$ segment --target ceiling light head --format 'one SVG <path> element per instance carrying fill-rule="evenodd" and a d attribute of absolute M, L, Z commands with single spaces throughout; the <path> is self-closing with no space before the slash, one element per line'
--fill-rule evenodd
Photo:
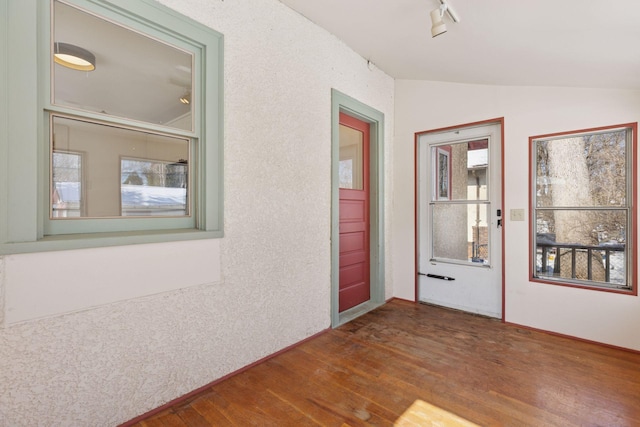
<path fill-rule="evenodd" d="M 444 24 L 443 20 L 445 13 L 450 17 L 452 21 L 456 23 L 460 22 L 460 17 L 446 0 L 440 0 L 440 7 L 431 11 L 432 28 L 431 30 L 433 38 L 444 33 L 447 31 L 446 25 Z"/>
<path fill-rule="evenodd" d="M 96 67 L 96 59 L 94 54 L 83 48 L 71 44 L 59 42 L 54 42 L 54 62 L 71 69 L 83 71 L 93 71 Z"/>
<path fill-rule="evenodd" d="M 440 8 L 439 9 L 435 9 L 431 11 L 432 28 L 431 29 L 432 37 L 435 37 L 439 35 L 443 34 L 447 31 L 446 24 L 442 21 L 443 14 Z"/>
<path fill-rule="evenodd" d="M 186 93 L 179 99 L 182 104 L 189 105 L 191 102 L 191 95 L 190 93 Z"/>

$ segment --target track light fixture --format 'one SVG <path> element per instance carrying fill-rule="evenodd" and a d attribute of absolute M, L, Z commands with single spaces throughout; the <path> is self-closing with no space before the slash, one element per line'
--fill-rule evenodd
<path fill-rule="evenodd" d="M 456 23 L 460 22 L 460 17 L 446 0 L 439 0 L 441 4 L 439 8 L 431 11 L 432 29 L 431 27 L 432 38 L 442 34 L 446 32 L 447 30 L 446 26 L 443 20 L 445 13 L 450 17 L 452 21 Z"/>

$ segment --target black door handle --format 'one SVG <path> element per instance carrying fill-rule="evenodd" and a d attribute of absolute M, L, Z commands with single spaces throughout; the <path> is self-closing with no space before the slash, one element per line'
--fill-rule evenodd
<path fill-rule="evenodd" d="M 432 274 L 419 273 L 417 274 L 432 278 L 434 278 L 442 280 L 451 281 L 455 280 L 455 278 L 447 276 Z"/>

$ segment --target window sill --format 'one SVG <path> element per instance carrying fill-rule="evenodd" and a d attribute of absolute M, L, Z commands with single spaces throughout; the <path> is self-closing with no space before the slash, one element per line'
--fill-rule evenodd
<path fill-rule="evenodd" d="M 224 234 L 220 231 L 206 231 L 194 229 L 178 229 L 173 230 L 139 231 L 60 235 L 56 236 L 48 236 L 34 242 L 5 243 L 0 245 L 0 255 L 31 253 L 92 248 L 141 244 L 221 238 Z"/>
<path fill-rule="evenodd" d="M 627 295 L 637 296 L 637 285 L 632 288 L 620 287 L 616 288 L 616 287 L 599 286 L 576 283 L 567 282 L 549 279 L 545 279 L 541 277 L 535 277 L 530 278 L 530 282 L 565 287 L 569 287 L 588 290 L 620 294 Z"/>

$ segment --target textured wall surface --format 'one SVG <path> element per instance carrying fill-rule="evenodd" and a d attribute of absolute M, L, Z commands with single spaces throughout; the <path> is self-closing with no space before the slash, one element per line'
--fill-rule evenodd
<path fill-rule="evenodd" d="M 162 0 L 164 4 L 224 34 L 225 38 L 225 237 L 216 245 L 206 246 L 194 242 L 166 243 L 152 247 L 157 254 L 179 250 L 193 254 L 203 267 L 189 265 L 183 276 L 171 276 L 168 284 L 137 286 L 146 276 L 135 277 L 121 272 L 152 271 L 159 261 L 143 253 L 150 247 L 103 248 L 96 257 L 93 250 L 54 254 L 13 255 L 0 262 L 0 303 L 9 289 L 12 303 L 5 302 L 0 319 L 4 319 L 4 310 L 37 295 L 51 283 L 66 291 L 53 292 L 47 311 L 33 309 L 2 323 L 0 330 L 0 426 L 109 426 L 124 422 L 330 326 L 330 303 L 331 87 L 385 113 L 386 191 L 385 195 L 387 252 L 391 249 L 389 238 L 394 101 L 394 82 L 334 37 L 275 0 Z M 38 279 L 35 284 L 29 271 L 51 263 L 54 256 L 71 265 L 77 258 L 79 274 L 70 287 L 61 286 L 63 279 L 52 274 L 49 282 Z M 392 297 L 391 268 L 387 262 L 386 297 Z M 90 290 L 98 283 L 102 297 L 91 301 Z M 130 284 L 139 294 L 129 295 L 124 291 Z M 118 291 L 109 292 L 109 283 L 118 283 Z M 19 291 L 22 283 L 31 288 L 28 293 Z M 68 298 L 77 302 L 70 306 L 61 304 Z M 75 299 L 74 292 L 85 295 Z"/>
<path fill-rule="evenodd" d="M 5 321 L 7 325 L 38 318 L 81 310 L 105 304 L 197 285 L 221 282 L 220 261 L 220 241 L 215 239 L 192 241 L 99 248 L 6 256 L 4 260 L 5 268 Z"/>

